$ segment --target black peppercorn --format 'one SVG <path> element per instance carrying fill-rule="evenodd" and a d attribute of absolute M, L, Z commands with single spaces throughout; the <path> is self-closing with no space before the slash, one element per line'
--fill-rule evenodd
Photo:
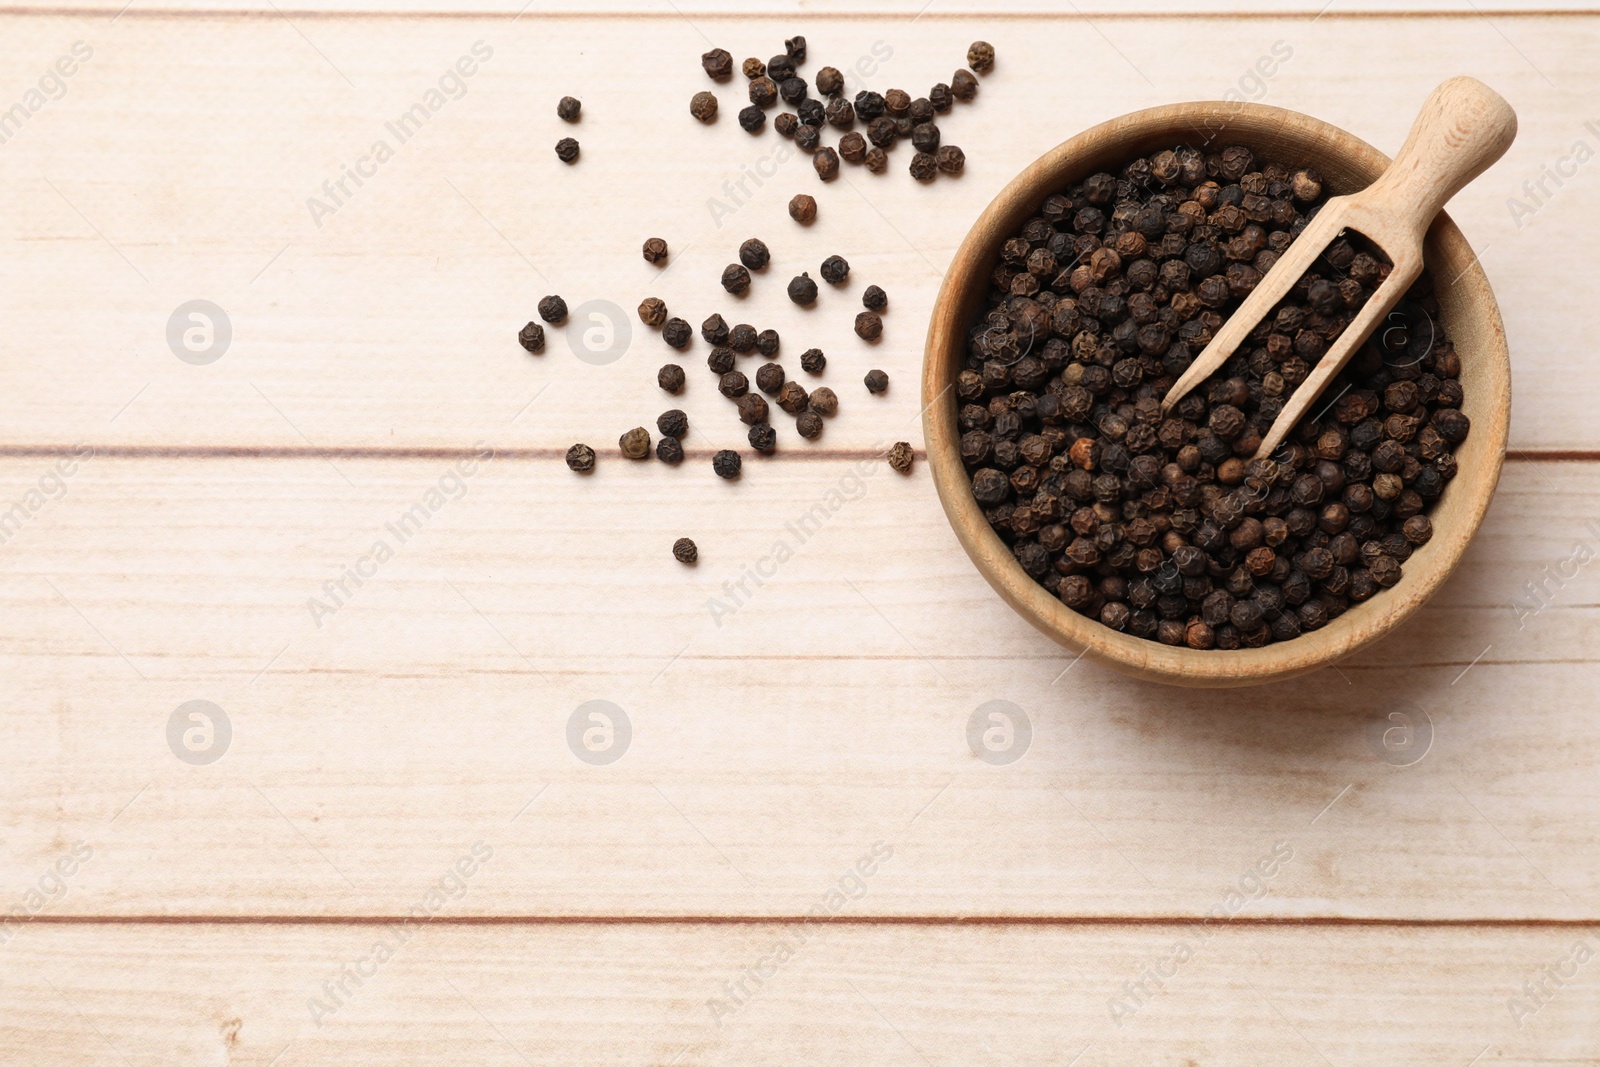
<path fill-rule="evenodd" d="M 896 88 L 892 88 L 884 93 L 884 108 L 886 113 L 893 117 L 898 117 L 908 113 L 913 98 L 906 91 Z"/>
<path fill-rule="evenodd" d="M 806 82 L 798 77 L 789 77 L 778 84 L 778 95 L 787 103 L 796 104 L 807 98 L 808 88 Z"/>
<path fill-rule="evenodd" d="M 807 57 L 807 45 L 806 38 L 800 34 L 785 40 L 785 54 L 795 64 L 801 64 L 805 62 Z"/>
<path fill-rule="evenodd" d="M 707 360 L 708 368 L 714 373 L 720 376 L 732 370 L 735 364 L 734 352 L 730 348 L 723 346 L 717 346 L 712 349 Z"/>
<path fill-rule="evenodd" d="M 817 215 L 817 204 L 814 198 L 807 194 L 799 194 L 791 198 L 788 209 L 791 218 L 803 225 L 808 225 L 814 221 Z"/>
<path fill-rule="evenodd" d="M 558 117 L 564 121 L 571 123 L 578 121 L 581 110 L 581 102 L 572 96 L 564 96 L 558 101 L 557 110 Z"/>
<path fill-rule="evenodd" d="M 958 69 L 951 79 L 951 93 L 958 100 L 968 102 L 974 99 L 978 90 L 978 82 L 970 71 L 963 69 Z"/>
<path fill-rule="evenodd" d="M 688 428 L 688 421 L 686 413 L 679 409 L 670 409 L 658 416 L 657 423 L 658 432 L 668 437 L 681 438 L 687 434 Z"/>
<path fill-rule="evenodd" d="M 733 399 L 743 396 L 748 392 L 748 379 L 741 371 L 731 370 L 722 375 L 719 381 L 718 390 L 726 397 Z"/>
<path fill-rule="evenodd" d="M 952 175 L 959 175 L 964 169 L 964 152 L 959 147 L 947 144 L 940 147 L 935 154 L 936 165 L 941 172 Z"/>
<path fill-rule="evenodd" d="M 767 72 L 766 64 L 758 58 L 750 57 L 743 61 L 741 67 L 742 72 L 747 79 L 755 79 L 765 76 Z"/>
<path fill-rule="evenodd" d="M 724 270 L 720 279 L 722 287 L 729 293 L 735 295 L 742 295 L 748 291 L 751 283 L 751 278 L 748 270 L 741 264 L 730 264 Z"/>
<path fill-rule="evenodd" d="M 693 331 L 689 323 L 678 317 L 668 319 L 662 330 L 662 337 L 669 346 L 675 349 L 683 349 L 688 345 L 692 337 Z"/>
<path fill-rule="evenodd" d="M 911 138 L 913 145 L 919 152 L 932 153 L 938 149 L 940 141 L 940 132 L 938 126 L 930 122 L 924 122 L 914 127 Z"/>
<path fill-rule="evenodd" d="M 796 61 L 787 54 L 773 56 L 766 64 L 766 73 L 772 80 L 780 82 L 795 76 L 796 68 Z"/>
<path fill-rule="evenodd" d="M 881 312 L 887 308 L 887 297 L 885 291 L 877 285 L 870 285 L 863 291 L 863 306 L 869 310 L 876 312 Z"/>
<path fill-rule="evenodd" d="M 579 156 L 580 148 L 578 141 L 569 137 L 560 139 L 555 146 L 555 151 L 560 161 L 569 164 L 573 163 Z"/>
<path fill-rule="evenodd" d="M 868 123 L 867 138 L 876 148 L 887 149 L 893 146 L 897 136 L 894 120 L 886 116 L 880 116 Z"/>
<path fill-rule="evenodd" d="M 756 372 L 756 385 L 762 392 L 775 397 L 785 382 L 785 374 L 781 365 L 774 363 L 761 365 Z"/>
<path fill-rule="evenodd" d="M 757 333 L 753 326 L 743 323 L 734 325 L 729 332 L 727 345 L 736 352 L 743 353 L 749 352 L 755 347 L 757 340 Z"/>
<path fill-rule="evenodd" d="M 585 474 L 590 473 L 594 469 L 596 456 L 593 449 L 588 445 L 579 443 L 569 447 L 565 457 L 565 462 L 572 471 Z"/>
<path fill-rule="evenodd" d="M 539 315 L 546 323 L 557 324 L 565 320 L 568 314 L 568 308 L 563 298 L 557 295 L 542 297 L 537 306 Z"/>
<path fill-rule="evenodd" d="M 791 380 L 784 383 L 780 389 L 776 398 L 777 405 L 790 415 L 796 415 L 807 408 L 809 401 L 808 391 L 796 381 Z"/>
<path fill-rule="evenodd" d="M 874 147 L 868 149 L 864 157 L 864 163 L 869 171 L 876 174 L 884 173 L 887 168 L 887 154 L 882 148 Z"/>
<path fill-rule="evenodd" d="M 838 407 L 838 397 L 831 388 L 824 386 L 811 391 L 809 398 L 809 408 L 826 417 L 831 417 L 837 413 Z"/>
<path fill-rule="evenodd" d="M 765 111 L 759 106 L 755 104 L 750 104 L 740 110 L 738 117 L 740 125 L 746 132 L 753 134 L 757 133 L 764 127 L 766 119 Z"/>
<path fill-rule="evenodd" d="M 766 267 L 770 259 L 770 253 L 767 246 L 760 239 L 752 238 L 741 243 L 739 250 L 739 258 L 743 265 L 751 270 L 758 270 Z"/>
<path fill-rule="evenodd" d="M 619 449 L 625 458 L 640 460 L 648 458 L 651 451 L 651 437 L 648 431 L 642 427 L 635 427 L 622 435 L 619 439 Z"/>
<path fill-rule="evenodd" d="M 686 376 L 681 366 L 674 364 L 667 364 L 662 366 L 658 372 L 658 385 L 662 390 L 675 395 L 681 392 L 686 382 Z"/>
<path fill-rule="evenodd" d="M 826 66 L 817 71 L 815 78 L 815 85 L 819 93 L 825 96 L 833 96 L 841 92 L 844 87 L 844 78 L 842 74 L 836 67 Z"/>
<path fill-rule="evenodd" d="M 703 54 L 701 58 L 703 68 L 708 76 L 714 80 L 721 81 L 730 78 L 733 72 L 733 59 L 730 53 L 724 49 L 716 48 Z"/>
<path fill-rule="evenodd" d="M 881 370 L 873 369 L 866 374 L 864 382 L 869 392 L 876 394 L 882 394 L 887 390 L 889 382 L 887 374 Z"/>
<path fill-rule="evenodd" d="M 653 327 L 660 327 L 667 319 L 667 309 L 665 303 L 658 298 L 648 297 L 641 302 L 638 309 L 638 316 L 643 324 Z"/>
<path fill-rule="evenodd" d="M 716 96 L 708 91 L 701 91 L 694 94 L 691 99 L 690 108 L 691 115 L 700 122 L 709 124 L 715 119 L 718 109 L 718 102 Z"/>
<path fill-rule="evenodd" d="M 763 422 L 751 425 L 747 435 L 747 439 L 752 448 L 759 452 L 770 453 L 775 450 L 777 441 L 776 432 L 770 424 Z"/>
<path fill-rule="evenodd" d="M 863 120 L 869 121 L 885 113 L 886 106 L 884 96 L 869 90 L 858 92 L 854 100 L 855 113 Z"/>
<path fill-rule="evenodd" d="M 850 132 L 841 137 L 838 147 L 839 154 L 844 161 L 853 164 L 859 164 L 864 161 L 867 150 L 867 145 L 864 137 L 859 132 Z"/>
<path fill-rule="evenodd" d="M 837 176 L 840 164 L 839 155 L 832 147 L 818 150 L 813 157 L 813 166 L 820 179 L 828 182 Z"/>
<path fill-rule="evenodd" d="M 682 564 L 689 565 L 696 563 L 698 556 L 697 544 L 691 539 L 684 536 L 676 540 L 672 547 L 672 553 L 675 559 Z"/>
<path fill-rule="evenodd" d="M 820 349 L 812 348 L 802 354 L 800 360 L 802 370 L 813 375 L 821 374 L 826 366 L 826 357 Z"/>
<path fill-rule="evenodd" d="M 823 420 L 819 414 L 809 409 L 800 413 L 796 418 L 796 430 L 802 438 L 813 440 L 820 436 L 823 430 Z"/>
<path fill-rule="evenodd" d="M 545 344 L 544 328 L 537 323 L 530 321 L 518 332 L 518 340 L 522 347 L 531 353 L 538 353 L 543 351 Z"/>
<path fill-rule="evenodd" d="M 825 107 L 825 115 L 828 125 L 840 130 L 849 130 L 853 126 L 855 118 L 854 108 L 850 102 L 842 98 L 837 98 L 830 101 Z"/>
<path fill-rule="evenodd" d="M 951 110 L 953 98 L 951 86 L 944 83 L 937 83 L 929 91 L 928 98 L 933 109 L 937 113 L 946 113 Z"/>
<path fill-rule="evenodd" d="M 774 79 L 767 77 L 758 77 L 748 83 L 748 97 L 752 106 L 763 108 L 769 107 L 776 102 L 778 95 L 777 85 Z"/>
<path fill-rule="evenodd" d="M 919 151 L 912 158 L 909 170 L 914 179 L 924 182 L 932 180 L 937 174 L 937 162 L 934 156 L 928 153 Z"/>
<path fill-rule="evenodd" d="M 746 393 L 734 399 L 741 421 L 748 425 L 753 425 L 766 422 L 769 417 L 769 408 L 765 399 L 757 393 Z"/>
<path fill-rule="evenodd" d="M 643 258 L 648 262 L 656 265 L 665 262 L 668 257 L 668 245 L 662 238 L 651 237 L 644 242 L 642 250 Z"/>
<path fill-rule="evenodd" d="M 796 128 L 793 135 L 796 144 L 804 151 L 812 151 L 820 144 L 821 132 L 817 127 L 804 123 Z"/>
<path fill-rule="evenodd" d="M 892 469 L 902 474 L 909 474 L 912 468 L 914 453 L 910 443 L 902 441 L 894 444 L 888 451 L 886 458 Z"/>
<path fill-rule="evenodd" d="M 843 257 L 836 255 L 830 255 L 822 262 L 819 272 L 823 280 L 831 284 L 841 284 L 847 279 L 849 272 L 849 264 Z"/>
<path fill-rule="evenodd" d="M 974 41 L 967 51 L 967 62 L 969 67 L 978 74 L 985 74 L 992 70 L 995 60 L 994 47 L 986 41 Z"/>
<path fill-rule="evenodd" d="M 877 341 L 882 336 L 882 320 L 875 312 L 863 311 L 856 316 L 854 328 L 857 335 L 866 341 Z"/>
<path fill-rule="evenodd" d="M 730 331 L 727 323 L 720 314 L 714 313 L 704 320 L 701 327 L 701 336 L 709 344 L 716 346 L 724 345 L 728 342 Z"/>
<path fill-rule="evenodd" d="M 769 328 L 758 333 L 756 348 L 760 354 L 770 358 L 778 353 L 780 346 L 780 338 L 778 332 Z"/>
<path fill-rule="evenodd" d="M 826 118 L 825 105 L 818 101 L 809 99 L 800 103 L 796 108 L 798 121 L 802 124 L 820 128 L 824 125 Z"/>
<path fill-rule="evenodd" d="M 808 272 L 796 277 L 788 284 L 787 291 L 789 298 L 798 305 L 809 306 L 815 302 L 818 290 L 815 282 L 809 278 Z"/>
<path fill-rule="evenodd" d="M 734 479 L 739 477 L 742 464 L 741 458 L 737 452 L 724 449 L 715 453 L 713 457 L 713 468 L 717 476 L 726 479 Z"/>
<path fill-rule="evenodd" d="M 656 446 L 656 454 L 659 461 L 674 465 L 683 461 L 684 453 L 680 440 L 675 437 L 668 436 L 660 438 Z"/>

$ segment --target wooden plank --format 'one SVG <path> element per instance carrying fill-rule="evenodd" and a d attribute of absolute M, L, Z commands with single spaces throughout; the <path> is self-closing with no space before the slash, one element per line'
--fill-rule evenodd
<path fill-rule="evenodd" d="M 1491 518 L 1455 578 L 1416 623 L 1332 672 L 1261 690 L 1201 693 L 1127 682 L 1050 644 L 1007 611 L 959 552 L 920 467 L 907 480 L 869 461 L 751 462 L 740 484 L 713 479 L 703 457 L 682 469 L 607 462 L 586 482 L 551 460 L 489 460 L 461 478 L 442 460 L 82 460 L 53 499 L 0 545 L 0 752 L 0 869 L 7 885 L 31 885 L 79 840 L 95 850 L 48 915 L 370 915 L 403 913 L 456 853 L 481 838 L 500 850 L 494 876 L 453 908 L 465 915 L 792 915 L 873 840 L 893 842 L 896 860 L 859 907 L 863 915 L 1203 915 L 1279 840 L 1299 856 L 1249 908 L 1258 916 L 1593 918 L 1600 899 L 1600 855 L 1594 847 L 1600 732 L 1587 714 L 1600 641 L 1596 569 L 1565 563 L 1580 540 L 1593 552 L 1600 469 L 1588 464 L 1510 464 Z M 631 740 L 615 763 L 592 766 L 568 743 L 569 720 L 590 700 L 613 701 L 631 722 Z M 975 713 L 999 699 L 1031 726 L 1030 748 L 1009 766 L 977 758 L 967 732 Z M 221 759 L 199 765 L 168 732 L 178 708 L 197 699 L 220 706 L 233 729 Z M 19 500 L 49 472 L 46 459 L 0 462 L 0 502 Z M 696 569 L 673 563 L 667 548 L 685 533 L 702 546 Z M 1545 581 L 1549 606 L 1513 607 L 1528 581 Z"/>
<path fill-rule="evenodd" d="M 1110 1065 L 1159 1063 L 1334 1064 L 1597 1063 L 1595 931 L 1566 929 L 1426 929 L 1207 927 L 871 927 L 815 924 L 798 929 L 768 926 L 422 926 L 387 961 L 375 963 L 374 946 L 399 939 L 391 926 L 40 926 L 4 947 L 7 981 L 0 986 L 0 1051 L 15 1065 L 200 1063 L 281 1064 L 432 1062 L 503 1064 L 736 1064 L 762 1060 L 780 1047 L 785 1061 L 811 1063 L 948 1064 L 986 1062 Z M 1530 979 L 1548 990 L 1537 1010 L 1511 1014 Z M 728 996 L 736 982 L 751 992 L 739 1006 Z M 784 942 L 795 948 L 781 964 L 773 953 Z M 1123 991 L 1141 981 L 1148 995 Z"/>
<path fill-rule="evenodd" d="M 711 37 L 741 54 L 773 52 L 795 19 L 331 19 L 126 17 L 115 21 L 66 15 L 6 16 L 0 100 L 20 99 L 80 39 L 95 53 L 2 148 L 0 167 L 11 191 L 0 234 L 10 252 L 0 264 L 0 443 L 462 448 L 481 437 L 526 447 L 564 447 L 576 438 L 605 441 L 667 406 L 652 374 L 672 353 L 630 316 L 639 299 L 653 292 L 695 324 L 712 310 L 781 330 L 790 370 L 803 348 L 823 347 L 846 413 L 826 434 L 827 447 L 855 448 L 914 434 L 921 338 L 943 266 L 976 213 L 1024 162 L 1085 126 L 1141 106 L 1241 92 L 1327 118 L 1393 150 L 1425 92 L 1446 75 L 1471 72 L 1505 92 L 1523 117 L 1513 150 L 1452 204 L 1496 284 L 1516 354 L 1515 449 L 1595 449 L 1597 383 L 1571 372 L 1600 321 L 1582 286 L 1549 281 L 1579 276 L 1600 232 L 1586 168 L 1542 196 L 1523 189 L 1595 136 L 1585 126 L 1597 76 L 1586 46 L 1600 22 L 1590 17 L 1130 20 L 807 19 L 813 61 L 852 67 L 876 88 L 948 78 L 973 36 L 993 38 L 1003 59 L 976 104 L 946 121 L 946 136 L 967 149 L 967 175 L 920 188 L 904 174 L 904 155 L 881 177 L 854 170 L 826 189 L 774 133 L 750 140 L 733 121 L 735 90 L 722 90 L 724 118 L 706 129 L 683 114 L 688 96 L 707 85 L 694 60 Z M 547 354 L 529 358 L 512 339 L 540 295 L 555 289 L 572 302 L 612 301 L 634 333 L 625 355 L 604 367 L 580 361 L 568 345 L 579 329 L 552 330 Z M 167 324 L 179 306 L 203 298 L 225 309 L 232 346 L 207 367 L 181 362 L 168 347 Z M 479 40 L 494 53 L 420 131 L 402 144 L 386 127 L 424 97 Z M 837 251 L 854 265 L 849 287 L 803 312 L 783 299 L 782 282 Z M 741 304 L 715 284 L 741 239 L 758 233 L 774 248 L 775 264 Z M 686 401 L 710 441 L 739 440 L 738 428 L 711 389 L 699 341 L 687 355 L 693 385 Z M 555 96 L 584 97 L 583 161 L 569 169 L 553 158 Z M 871 282 L 890 291 L 885 342 L 870 348 L 849 333 L 860 289 Z M 307 206 L 381 141 L 395 152 L 329 216 Z M 802 232 L 783 209 L 796 190 L 821 196 L 822 221 Z M 666 272 L 639 259 L 640 240 L 654 232 L 677 250 Z M 872 365 L 892 373 L 890 395 L 873 399 L 856 383 Z M 1072 75 L 1058 91 L 1039 91 L 1031 73 L 1055 69 L 1070 54 Z M 1267 79 L 1250 72 L 1279 40 L 1294 54 Z M 616 72 L 651 70 L 650 92 Z M 758 171 L 775 174 L 739 193 L 733 184 Z M 1508 203 L 1542 201 L 1530 216 Z"/>

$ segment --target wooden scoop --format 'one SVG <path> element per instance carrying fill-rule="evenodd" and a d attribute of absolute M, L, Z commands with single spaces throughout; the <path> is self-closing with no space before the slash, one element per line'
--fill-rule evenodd
<path fill-rule="evenodd" d="M 1401 149 L 1385 173 L 1363 191 L 1327 200 L 1312 220 L 1164 397 L 1163 410 L 1167 410 L 1221 366 L 1345 228 L 1355 230 L 1367 238 L 1389 258 L 1394 268 L 1290 398 L 1262 442 L 1256 456 L 1269 456 L 1419 276 L 1423 265 L 1422 244 L 1425 232 L 1446 201 L 1506 152 L 1518 128 L 1515 113 L 1504 99 L 1475 78 L 1455 77 L 1439 85 L 1425 101 Z"/>

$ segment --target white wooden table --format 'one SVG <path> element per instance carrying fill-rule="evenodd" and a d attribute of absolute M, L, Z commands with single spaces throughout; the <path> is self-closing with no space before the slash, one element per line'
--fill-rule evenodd
<path fill-rule="evenodd" d="M 1597 283 L 1600 13 L 1427 4 L 1400 16 L 1345 1 L 1140 6 L 833 1 L 753 18 L 725 1 L 587 10 L 321 0 L 296 7 L 22 0 L 0 13 L 0 176 L 0 547 L 0 1062 L 7 1064 L 827 1064 L 1600 1064 L 1600 721 L 1600 442 Z M 1517 106 L 1522 132 L 1508 155 L 1451 204 L 1497 288 L 1512 344 L 1517 392 L 1509 461 L 1493 511 L 1461 570 L 1412 625 L 1331 671 L 1251 692 L 1189 692 L 1130 682 L 1048 643 L 1000 604 L 958 549 L 923 468 L 902 479 L 873 458 L 885 442 L 918 438 L 919 346 L 942 269 L 979 208 L 1029 159 L 1090 123 L 1156 103 L 1241 92 L 1332 120 L 1392 152 L 1427 89 L 1456 72 L 1482 77 Z M 627 308 L 654 294 L 694 324 L 714 310 L 781 331 L 786 365 L 821 346 L 843 409 L 821 440 L 750 460 L 739 484 L 711 478 L 706 453 L 743 439 L 690 348 L 691 461 L 680 469 L 610 461 L 580 480 L 559 459 L 575 439 L 601 446 L 670 405 L 653 380 L 671 353 L 637 322 L 626 354 L 605 366 L 576 359 L 560 329 L 536 359 L 512 339 L 540 295 Z M 1000 61 L 975 102 L 942 124 L 969 159 L 966 176 L 920 188 L 894 166 L 820 187 L 808 164 L 738 130 L 732 89 L 709 129 L 686 116 L 706 42 L 765 57 L 796 31 L 810 39 L 811 68 L 874 56 L 873 88 L 947 80 L 975 37 L 994 41 Z M 836 293 L 810 314 L 788 305 L 779 282 L 835 251 L 891 295 L 883 345 L 861 345 Z M 479 42 L 475 73 L 329 214 L 307 208 Z M 205 366 L 175 358 L 167 322 L 194 299 L 222 309 L 232 341 Z M 1008 701 L 1032 738 L 1014 763 L 975 759 L 967 724 L 988 701 Z M 776 262 L 734 316 L 715 278 L 745 237 L 763 236 Z M 597 699 L 622 710 L 609 764 L 582 762 L 567 741 L 574 711 Z M 584 99 L 579 166 L 554 159 L 556 97 Z M 825 524 L 774 568 L 775 545 L 813 504 L 834 500 Z M 221 710 L 185 748 L 177 709 L 194 700 Z M 802 231 L 783 208 L 799 190 L 818 195 L 822 219 Z M 668 546 L 685 533 L 701 544 L 698 568 L 674 564 Z M 674 247 L 665 273 L 638 256 L 650 234 Z M 385 527 L 421 503 L 427 519 L 402 542 Z M 856 384 L 871 365 L 894 380 L 882 399 Z M 1267 79 L 1248 74 L 1275 46 L 1290 53 Z M 776 174 L 730 202 L 743 168 Z M 731 600 L 747 568 L 771 575 Z M 393 558 L 360 563 L 383 538 Z"/>

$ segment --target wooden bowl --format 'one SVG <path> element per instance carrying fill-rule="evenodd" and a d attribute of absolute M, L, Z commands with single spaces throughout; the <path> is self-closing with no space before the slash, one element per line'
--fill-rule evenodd
<path fill-rule="evenodd" d="M 1424 255 L 1440 303 L 1442 326 L 1462 358 L 1463 410 L 1471 420 L 1471 432 L 1457 453 L 1458 471 L 1430 512 L 1435 536 L 1405 562 L 1401 581 L 1317 630 L 1257 649 L 1197 651 L 1118 632 L 1069 608 L 1026 573 L 981 514 L 959 454 L 958 403 L 951 385 L 964 365 L 967 333 L 982 303 L 1001 244 L 1035 214 L 1045 197 L 1099 170 L 1115 170 L 1140 155 L 1185 143 L 1211 150 L 1241 143 L 1261 158 L 1319 169 L 1329 194 L 1350 193 L 1371 183 L 1387 166 L 1390 158 L 1350 133 L 1303 114 L 1264 105 L 1198 102 L 1157 107 L 1118 117 L 1071 138 L 1030 165 L 995 198 L 965 238 L 943 283 L 929 330 L 923 374 L 924 429 L 929 461 L 944 509 L 961 543 L 985 578 L 1017 612 L 1060 644 L 1131 675 L 1171 684 L 1202 687 L 1251 685 L 1284 679 L 1329 665 L 1387 633 L 1413 615 L 1453 571 L 1486 512 L 1500 473 L 1506 447 L 1510 404 L 1510 367 L 1502 322 L 1487 280 L 1466 240 L 1444 213 L 1430 229 Z"/>

